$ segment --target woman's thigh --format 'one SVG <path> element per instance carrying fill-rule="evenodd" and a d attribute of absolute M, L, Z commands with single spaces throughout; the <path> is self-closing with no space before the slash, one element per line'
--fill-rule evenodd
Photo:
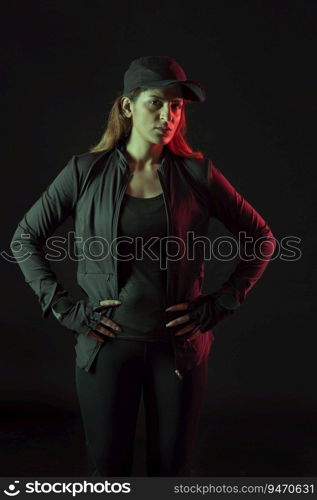
<path fill-rule="evenodd" d="M 147 462 L 148 476 L 176 476 L 181 475 L 186 476 L 190 475 L 192 456 L 199 420 L 202 410 L 206 392 L 208 371 L 208 358 L 199 365 L 184 374 L 182 380 L 177 377 L 174 371 L 174 358 L 172 348 L 169 344 L 147 344 L 145 380 L 144 385 L 144 402 L 146 422 Z"/>
<path fill-rule="evenodd" d="M 96 359 L 93 371 L 88 372 L 76 367 L 76 387 L 85 431 L 89 457 L 94 464 L 95 470 L 94 475 L 130 475 L 133 461 L 133 445 L 142 387 L 145 346 L 144 342 L 109 339 L 101 348 Z"/>

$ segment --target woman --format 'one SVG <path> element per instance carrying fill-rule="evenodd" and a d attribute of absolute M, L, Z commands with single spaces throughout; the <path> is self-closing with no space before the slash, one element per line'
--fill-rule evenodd
<path fill-rule="evenodd" d="M 146 56 L 132 61 L 124 76 L 124 90 L 111 109 L 106 130 L 99 143 L 88 152 L 72 158 L 20 222 L 12 240 L 11 247 L 27 281 L 38 296 L 45 318 L 52 311 L 60 323 L 72 331 L 76 340 L 76 386 L 84 425 L 91 475 L 130 476 L 132 470 L 134 437 L 141 395 L 144 400 L 146 423 L 146 465 L 149 476 L 191 476 L 193 446 L 206 390 L 209 349 L 214 339 L 211 328 L 234 312 L 263 273 L 275 249 L 274 237 L 266 222 L 202 153 L 193 152 L 183 137 L 186 131 L 185 107 L 188 102 L 204 102 L 206 95 L 200 83 L 187 79 L 184 71 L 176 61 L 166 56 Z M 242 258 L 233 273 L 217 292 L 202 295 L 205 250 L 209 242 L 207 235 L 210 217 L 217 217 L 237 238 L 242 231 L 250 238 L 261 240 L 261 257 L 258 248 L 252 260 Z M 74 219 L 78 257 L 78 283 L 87 295 L 87 299 L 71 300 L 44 258 L 42 246 L 69 214 Z"/>

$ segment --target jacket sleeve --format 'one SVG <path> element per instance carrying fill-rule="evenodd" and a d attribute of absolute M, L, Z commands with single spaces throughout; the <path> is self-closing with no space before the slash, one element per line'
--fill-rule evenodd
<path fill-rule="evenodd" d="M 275 250 L 276 242 L 271 230 L 267 223 L 261 216 L 235 188 L 213 163 L 210 160 L 208 174 L 208 191 L 210 214 L 211 217 L 215 217 L 224 224 L 227 229 L 238 239 L 240 232 L 245 232 L 245 237 L 252 237 L 251 243 L 247 243 L 245 247 L 240 242 L 240 261 L 229 278 L 217 292 L 217 294 L 228 294 L 227 300 L 224 299 L 224 307 L 228 303 L 227 307 L 233 309 L 243 303 L 248 293 L 259 279 L 264 272 Z M 230 299 L 233 295 L 234 300 L 232 304 Z M 244 234 L 239 238 L 243 242 Z"/>
<path fill-rule="evenodd" d="M 56 292 L 63 293 L 63 288 L 56 280 L 56 275 L 52 270 L 48 261 L 45 257 L 44 246 L 46 241 L 73 211 L 77 201 L 78 185 L 78 177 L 76 167 L 76 157 L 74 155 L 33 205 L 25 214 L 18 224 L 10 244 L 12 253 L 24 276 L 25 282 L 29 284 L 37 296 L 42 310 L 42 317 L 45 318 L 51 313 L 50 306 Z"/>

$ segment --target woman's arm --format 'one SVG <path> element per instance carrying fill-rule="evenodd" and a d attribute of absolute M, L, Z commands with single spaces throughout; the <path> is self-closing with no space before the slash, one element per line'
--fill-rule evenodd
<path fill-rule="evenodd" d="M 241 256 L 240 261 L 232 274 L 217 293 L 228 293 L 229 296 L 233 296 L 237 303 L 242 304 L 247 294 L 263 274 L 275 250 L 276 242 L 271 230 L 267 223 L 255 209 L 246 200 L 214 165 L 211 161 L 210 163 L 209 174 L 209 207 L 211 217 L 215 217 L 222 222 L 231 233 L 238 238 L 240 232 L 245 232 L 245 237 L 252 237 L 252 241 L 244 249 L 244 245 L 240 246 L 241 250 Z M 250 255 L 255 257 L 250 261 Z M 258 240 L 257 244 L 254 243 Z"/>
<path fill-rule="evenodd" d="M 25 214 L 19 223 L 11 241 L 11 250 L 24 275 L 26 283 L 30 285 L 38 297 L 42 310 L 42 318 L 47 317 L 50 313 L 50 306 L 54 296 L 57 292 L 67 294 L 61 285 L 57 283 L 55 274 L 50 267 L 49 261 L 45 259 L 43 247 L 46 241 L 72 212 L 76 204 L 78 189 L 78 180 L 76 160 L 76 156 L 73 156 L 35 203 Z"/>

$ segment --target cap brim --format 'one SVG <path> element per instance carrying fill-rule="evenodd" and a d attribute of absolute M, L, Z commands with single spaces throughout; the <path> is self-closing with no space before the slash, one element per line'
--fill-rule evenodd
<path fill-rule="evenodd" d="M 182 90 L 183 98 L 190 101 L 197 102 L 204 102 L 206 99 L 206 92 L 200 83 L 192 80 L 187 80 L 183 81 L 177 80 L 162 80 L 159 82 L 150 82 L 145 85 L 145 87 L 154 88 L 164 88 L 172 86 L 181 86 Z"/>

